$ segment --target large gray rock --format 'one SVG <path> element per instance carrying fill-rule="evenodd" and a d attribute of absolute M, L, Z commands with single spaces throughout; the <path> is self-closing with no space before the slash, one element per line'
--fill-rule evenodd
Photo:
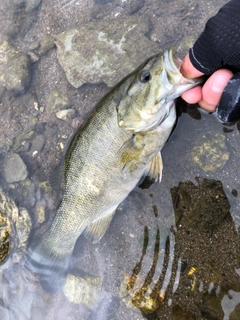
<path fill-rule="evenodd" d="M 65 72 L 68 80 L 75 88 L 79 88 L 83 83 L 96 83 L 105 82 L 109 87 L 113 86 L 123 77 L 133 70 L 148 57 L 159 51 L 159 46 L 155 43 L 150 41 L 145 35 L 149 30 L 149 21 L 142 17 L 131 16 L 130 18 L 106 20 L 96 20 L 84 25 L 71 29 L 60 34 L 56 38 L 57 52 L 58 60 Z"/>

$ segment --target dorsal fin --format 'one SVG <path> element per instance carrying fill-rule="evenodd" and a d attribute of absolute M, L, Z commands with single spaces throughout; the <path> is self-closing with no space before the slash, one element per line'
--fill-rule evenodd
<path fill-rule="evenodd" d="M 52 189 L 58 192 L 61 190 L 64 184 L 64 176 L 65 162 L 65 158 L 62 158 L 55 168 L 54 168 L 50 174 L 49 179 L 50 187 L 51 185 Z"/>

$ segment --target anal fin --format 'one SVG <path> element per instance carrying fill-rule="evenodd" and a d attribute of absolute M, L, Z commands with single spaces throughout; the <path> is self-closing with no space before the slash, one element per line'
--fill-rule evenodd
<path fill-rule="evenodd" d="M 114 211 L 101 218 L 98 219 L 93 222 L 86 228 L 84 232 L 84 236 L 90 241 L 93 243 L 99 242 L 107 230 L 115 213 L 115 209 Z"/>
<path fill-rule="evenodd" d="M 153 158 L 149 164 L 146 170 L 145 175 L 146 177 L 147 175 L 150 179 L 155 181 L 156 182 L 161 182 L 162 175 L 163 165 L 162 159 L 160 151 L 153 157 Z"/>

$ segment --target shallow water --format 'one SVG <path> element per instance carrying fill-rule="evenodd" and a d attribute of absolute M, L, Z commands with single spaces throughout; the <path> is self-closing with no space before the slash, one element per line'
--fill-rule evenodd
<path fill-rule="evenodd" d="M 42 288 L 37 274 L 30 273 L 23 267 L 24 257 L 20 262 L 1 267 L 1 313 L 4 319 L 100 319 L 239 319 L 240 265 L 239 236 L 237 232 L 239 227 L 239 169 L 239 124 L 228 126 L 219 123 L 214 116 L 193 109 L 186 112 L 186 105 L 182 104 L 178 106 L 181 114 L 174 132 L 162 151 L 164 166 L 162 182 L 146 189 L 136 188 L 120 206 L 107 233 L 98 244 L 93 245 L 81 237 L 78 241 L 72 258 L 70 271 L 65 284 L 57 293 L 51 295 Z M 150 40 L 155 50 L 163 50 L 174 45 L 182 58 L 209 18 L 227 1 L 187 1 L 183 0 L 145 1 L 124 0 L 104 1 L 79 1 L 75 0 L 53 1 L 25 1 L 7 0 L 0 3 L 0 41 L 7 41 L 14 50 L 30 55 L 31 80 L 24 89 L 9 81 L 0 81 L 1 106 L 0 145 L 1 185 L 4 192 L 14 199 L 18 207 L 26 207 L 32 217 L 33 229 L 29 242 L 34 242 L 36 234 L 41 234 L 49 223 L 57 205 L 56 195 L 50 191 L 46 182 L 51 171 L 62 157 L 64 147 L 77 126 L 87 115 L 95 104 L 109 89 L 100 79 L 98 84 L 84 84 L 76 89 L 69 83 L 63 70 L 58 61 L 57 50 L 47 36 L 56 35 L 68 29 L 94 21 L 98 22 L 131 17 L 140 17 L 141 34 L 147 18 L 146 39 L 136 33 L 132 40 L 139 52 L 137 64 L 141 63 L 147 51 L 143 41 Z M 199 187 L 200 211 L 205 213 L 203 219 L 191 218 L 192 203 L 177 190 L 178 203 L 174 201 L 170 190 L 181 182 L 191 181 Z M 6 158 L 13 152 L 19 154 L 27 167 L 28 174 L 25 180 L 12 182 L 6 175 L 4 169 Z M 196 181 L 195 177 L 220 180 L 230 206 L 230 214 L 223 212 L 217 204 L 225 195 L 216 193 L 211 203 L 207 196 L 209 189 L 200 188 L 205 183 Z M 205 147 L 204 160 L 216 157 L 212 165 L 214 170 L 205 172 L 193 159 L 193 151 L 205 141 L 217 141 L 218 134 L 225 143 L 224 147 L 218 148 L 221 142 Z M 65 120 L 56 117 L 56 112 L 62 109 L 74 109 L 73 114 Z M 215 169 L 225 151 L 231 156 L 224 166 Z M 91 30 L 85 33 L 89 43 L 89 55 L 93 46 Z M 116 83 L 125 75 L 118 71 L 112 78 Z M 4 69 L 4 74 L 11 74 L 11 63 Z M 175 211 L 177 207 L 183 214 L 180 219 Z M 0 68 L 4 63 L 3 55 L 0 55 Z M 85 70 L 84 78 L 89 79 Z"/>

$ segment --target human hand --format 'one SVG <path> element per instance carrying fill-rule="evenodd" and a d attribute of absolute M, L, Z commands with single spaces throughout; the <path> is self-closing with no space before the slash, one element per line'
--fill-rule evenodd
<path fill-rule="evenodd" d="M 182 98 L 187 102 L 192 104 L 194 103 L 198 103 L 202 109 L 211 112 L 215 111 L 216 107 L 220 100 L 222 93 L 228 82 L 232 78 L 234 74 L 230 70 L 222 68 L 216 71 L 212 74 L 204 84 L 203 87 L 199 86 L 189 90 L 182 94 Z M 189 78 L 194 78 L 202 76 L 204 74 L 196 69 L 192 64 L 189 58 L 189 54 L 187 54 L 184 59 L 180 69 L 180 71 L 184 77 Z"/>

